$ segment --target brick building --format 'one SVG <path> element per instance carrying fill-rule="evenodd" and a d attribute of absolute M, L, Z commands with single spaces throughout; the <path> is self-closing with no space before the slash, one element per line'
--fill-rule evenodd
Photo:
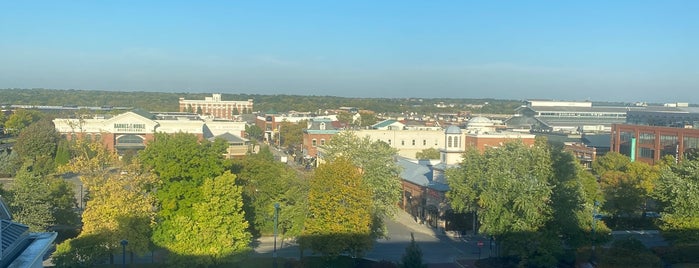
<path fill-rule="evenodd" d="M 611 141 L 611 151 L 618 152 L 635 160 L 642 161 L 651 164 L 655 164 L 662 158 L 667 155 L 672 156 L 679 160 L 685 158 L 687 153 L 693 152 L 694 153 L 699 150 L 699 129 L 656 126 L 616 124 L 612 126 Z"/>

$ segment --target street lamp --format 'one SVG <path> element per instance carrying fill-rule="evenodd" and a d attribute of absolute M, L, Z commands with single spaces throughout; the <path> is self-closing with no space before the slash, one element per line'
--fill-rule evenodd
<path fill-rule="evenodd" d="M 276 267 L 277 261 L 277 254 L 276 250 L 278 226 L 278 217 L 279 203 L 275 203 L 274 206 L 274 244 L 273 255 L 275 267 Z"/>
<path fill-rule="evenodd" d="M 122 267 L 126 268 L 126 247 L 128 243 L 129 242 L 125 239 L 124 239 L 120 241 L 120 243 L 122 246 L 123 251 L 122 252 Z"/>

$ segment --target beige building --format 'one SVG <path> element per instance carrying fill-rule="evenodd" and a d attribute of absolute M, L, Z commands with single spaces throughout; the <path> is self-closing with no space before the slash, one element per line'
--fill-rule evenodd
<path fill-rule="evenodd" d="M 249 99 L 246 101 L 223 101 L 221 95 L 222 94 L 212 94 L 212 97 L 207 97 L 203 100 L 187 100 L 183 98 L 179 98 L 179 112 L 190 112 L 199 114 L 212 116 L 216 118 L 231 119 L 235 119 L 235 114 L 242 114 L 244 111 L 249 113 L 253 111 L 253 99 Z"/>
<path fill-rule="evenodd" d="M 183 132 L 195 135 L 201 140 L 222 135 L 226 133 L 240 137 L 244 136 L 245 123 L 230 121 L 206 121 L 196 114 L 186 113 L 151 113 L 137 109 L 114 116 L 108 115 L 94 116 L 90 118 L 58 118 L 53 120 L 56 130 L 67 139 L 84 138 L 101 141 L 107 148 L 121 154 L 130 151 L 137 151 L 146 147 L 147 143 L 153 140 L 156 133 L 164 133 L 171 134 Z M 241 138 L 244 143 L 247 141 Z"/>

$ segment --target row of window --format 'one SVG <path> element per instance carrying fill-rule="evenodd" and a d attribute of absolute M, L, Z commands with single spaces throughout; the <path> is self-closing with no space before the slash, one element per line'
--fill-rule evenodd
<path fill-rule="evenodd" d="M 416 146 L 417 144 L 416 140 L 414 138 L 411 142 L 412 147 L 413 146 Z M 386 141 L 389 145 L 393 146 L 392 141 L 391 139 L 387 139 Z M 401 146 L 405 146 L 406 142 L 405 140 L 401 140 L 400 143 Z M 422 146 L 427 146 L 427 141 L 423 139 L 422 142 Z M 434 145 L 436 146 L 438 145 L 438 141 L 436 140 L 435 139 Z"/>

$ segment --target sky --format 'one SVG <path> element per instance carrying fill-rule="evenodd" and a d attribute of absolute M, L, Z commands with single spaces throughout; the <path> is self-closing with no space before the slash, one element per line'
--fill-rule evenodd
<path fill-rule="evenodd" d="M 112 1 L 2 1 L 0 8 L 0 88 L 34 88 L 205 93 L 318 95 L 350 97 L 381 97 L 537 99 L 613 101 L 680 102 L 699 103 L 699 1 L 690 0 L 540 1 L 446 1 L 376 0 L 330 1 Z"/>

